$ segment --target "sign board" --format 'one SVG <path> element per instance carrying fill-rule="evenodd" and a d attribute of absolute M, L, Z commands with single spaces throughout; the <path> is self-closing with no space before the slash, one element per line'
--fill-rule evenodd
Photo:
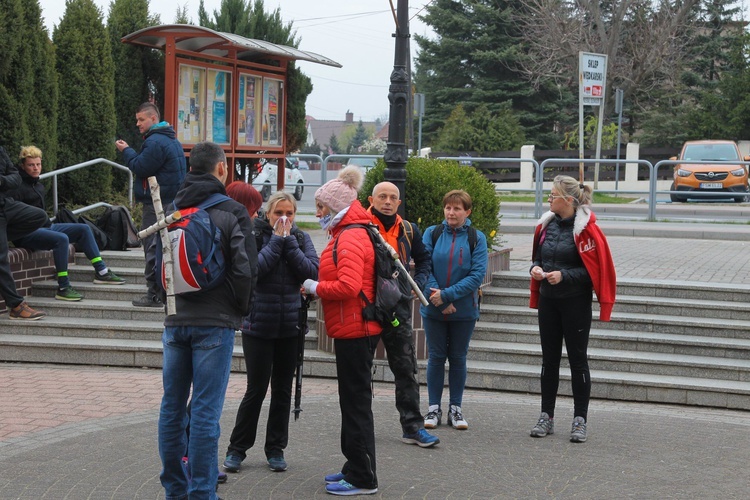
<path fill-rule="evenodd" d="M 603 54 L 598 54 L 583 52 L 579 52 L 579 91 L 580 101 L 583 105 L 598 106 L 603 105 L 606 86 L 607 60 L 607 55 Z"/>

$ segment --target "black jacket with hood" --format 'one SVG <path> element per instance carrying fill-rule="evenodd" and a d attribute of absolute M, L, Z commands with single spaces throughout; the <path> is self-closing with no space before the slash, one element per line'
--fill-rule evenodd
<path fill-rule="evenodd" d="M 247 210 L 242 204 L 230 199 L 207 209 L 212 222 L 222 231 L 222 247 L 227 265 L 226 278 L 222 284 L 214 289 L 180 295 L 176 295 L 176 314 L 165 319 L 165 326 L 196 326 L 240 328 L 243 317 L 249 314 L 251 300 L 257 277 L 258 258 L 255 239 L 252 233 L 253 225 Z M 225 187 L 214 175 L 191 171 L 186 175 L 185 180 L 175 199 L 175 205 L 179 208 L 194 207 L 216 192 L 226 194 Z"/>

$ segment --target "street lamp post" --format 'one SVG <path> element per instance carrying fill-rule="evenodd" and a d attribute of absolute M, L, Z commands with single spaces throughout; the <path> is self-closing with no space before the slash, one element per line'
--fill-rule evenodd
<path fill-rule="evenodd" d="M 393 183 L 398 187 L 402 202 L 398 210 L 401 216 L 405 216 L 405 188 L 406 172 L 405 167 L 408 155 L 406 143 L 407 109 L 407 98 L 410 91 L 410 76 L 407 70 L 407 63 L 409 55 L 409 37 L 408 0 L 398 0 L 397 7 L 397 20 L 395 48 L 394 66 L 390 79 L 390 84 L 388 97 L 390 102 L 388 142 L 384 157 L 386 165 L 384 176 L 385 180 Z"/>

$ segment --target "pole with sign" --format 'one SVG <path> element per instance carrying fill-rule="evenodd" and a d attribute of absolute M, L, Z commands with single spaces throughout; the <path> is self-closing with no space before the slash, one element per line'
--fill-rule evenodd
<path fill-rule="evenodd" d="M 599 114 L 596 144 L 596 158 L 599 159 L 601 154 L 601 142 L 604 114 L 604 103 L 606 91 L 607 55 L 584 52 L 579 52 L 579 158 L 584 159 L 584 106 L 599 106 Z M 598 189 L 599 164 L 595 163 L 594 189 Z M 580 182 L 583 183 L 583 163 L 581 163 L 579 169 Z"/>
<path fill-rule="evenodd" d="M 424 93 L 414 93 L 414 111 L 418 118 L 418 143 L 417 156 L 421 156 L 422 136 L 422 120 L 424 115 L 425 97 Z"/>

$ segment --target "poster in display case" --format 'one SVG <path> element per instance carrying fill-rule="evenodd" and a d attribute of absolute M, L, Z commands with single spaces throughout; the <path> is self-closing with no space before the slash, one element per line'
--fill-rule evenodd
<path fill-rule="evenodd" d="M 203 138 L 204 129 L 202 120 L 204 111 L 205 87 L 205 68 L 181 64 L 179 74 L 178 104 L 176 128 L 178 141 L 189 144 L 200 142 Z"/>
<path fill-rule="evenodd" d="M 207 69 L 206 115 L 206 134 L 205 139 L 219 144 L 229 144 L 229 130 L 231 126 L 231 115 L 228 103 L 231 103 L 231 73 L 223 70 Z"/>
<path fill-rule="evenodd" d="M 262 145 L 277 146 L 282 145 L 282 140 L 283 120 L 282 115 L 283 93 L 283 82 L 279 80 L 264 78 L 263 83 L 262 135 Z"/>
<path fill-rule="evenodd" d="M 262 78 L 258 76 L 247 74 L 240 74 L 239 83 L 239 97 L 238 101 L 239 111 L 238 116 L 239 120 L 238 129 L 238 144 L 245 145 L 260 145 L 258 124 L 261 109 L 259 105 L 260 101 L 258 93 L 261 87 Z"/>

